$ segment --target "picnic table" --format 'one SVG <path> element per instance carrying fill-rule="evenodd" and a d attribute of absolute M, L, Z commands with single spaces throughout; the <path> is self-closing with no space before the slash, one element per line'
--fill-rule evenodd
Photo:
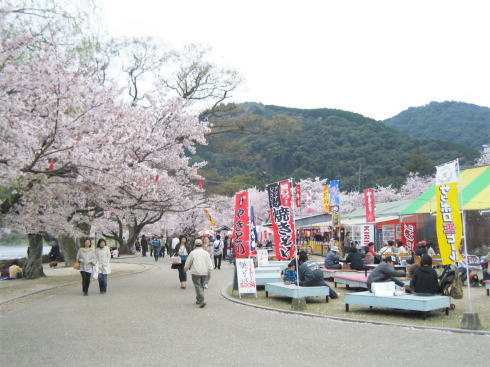
<path fill-rule="evenodd" d="M 346 285 L 346 288 L 349 288 L 350 286 L 360 288 L 368 288 L 367 285 L 368 274 L 363 271 L 358 272 L 354 273 L 353 272 L 347 273 L 346 272 L 334 274 L 333 279 L 335 287 L 337 287 L 337 283 Z M 409 279 L 400 279 L 407 284 L 409 283 Z"/>
<path fill-rule="evenodd" d="M 437 295 L 429 296 L 423 296 L 412 294 L 405 294 L 398 296 L 376 296 L 368 290 L 363 292 L 351 293 L 345 295 L 345 308 L 346 312 L 349 312 L 349 305 L 355 305 L 368 306 L 371 308 L 376 307 L 398 309 L 417 311 L 423 312 L 424 319 L 427 316 L 428 312 L 439 309 L 445 309 L 446 316 L 449 314 L 450 302 L 450 297 Z"/>
<path fill-rule="evenodd" d="M 277 266 L 269 266 L 265 267 L 259 267 L 255 268 L 255 272 L 256 274 L 263 273 L 272 273 L 272 272 L 280 274 L 283 269 L 281 267 Z"/>
<path fill-rule="evenodd" d="M 282 282 L 278 282 L 274 283 L 268 283 L 265 285 L 266 297 L 270 296 L 268 292 L 281 295 L 294 299 L 295 298 L 303 298 L 317 296 L 325 296 L 327 304 L 329 300 L 330 290 L 329 286 L 306 287 L 298 286 L 295 284 L 286 284 Z"/>

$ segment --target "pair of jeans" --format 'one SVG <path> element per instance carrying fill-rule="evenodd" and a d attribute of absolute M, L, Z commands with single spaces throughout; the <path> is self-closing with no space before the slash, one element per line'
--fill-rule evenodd
<path fill-rule="evenodd" d="M 197 275 L 192 274 L 192 280 L 194 284 L 196 295 L 196 304 L 200 304 L 204 303 L 204 283 L 207 278 L 207 276 Z"/>
<path fill-rule="evenodd" d="M 180 265 L 179 263 L 178 270 L 179 274 L 179 278 L 180 282 L 186 282 L 187 280 L 187 274 L 184 268 L 185 266 L 185 261 L 182 261 Z"/>
<path fill-rule="evenodd" d="M 159 257 L 160 250 L 160 246 L 152 246 L 154 258 L 155 258 L 155 261 L 158 261 Z"/>
<path fill-rule="evenodd" d="M 222 254 L 218 254 L 220 255 L 214 255 L 214 264 L 215 268 L 220 269 L 221 266 Z"/>
<path fill-rule="evenodd" d="M 88 292 L 89 287 L 90 283 L 91 273 L 83 271 L 80 271 L 80 272 L 82 279 L 82 289 L 84 294 L 87 294 Z"/>
<path fill-rule="evenodd" d="M 101 293 L 105 293 L 107 290 L 107 279 L 108 275 L 106 274 L 99 273 L 98 276 L 99 288 Z"/>

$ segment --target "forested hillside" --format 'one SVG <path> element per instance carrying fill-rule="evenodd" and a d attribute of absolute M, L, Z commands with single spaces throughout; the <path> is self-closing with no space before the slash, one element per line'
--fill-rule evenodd
<path fill-rule="evenodd" d="M 209 136 L 209 146 L 199 148 L 197 158 L 207 160 L 208 164 L 202 172 L 206 179 L 206 186 L 209 191 L 230 194 L 239 189 L 255 185 L 259 186 L 279 179 L 291 177 L 298 178 L 317 177 L 341 180 L 343 190 L 363 189 L 377 185 L 400 185 L 404 180 L 407 173 L 417 171 L 425 175 L 434 173 L 434 165 L 459 157 L 463 157 L 463 163 L 472 163 L 479 153 L 474 149 L 443 142 L 433 141 L 420 142 L 416 139 L 396 131 L 375 120 L 351 112 L 329 109 L 318 109 L 306 110 L 264 105 L 255 103 L 247 103 L 239 106 L 239 111 L 210 120 L 217 126 L 223 121 L 237 121 L 244 131 L 217 134 Z"/>
<path fill-rule="evenodd" d="M 417 138 L 430 139 L 438 139 L 464 145 L 478 149 L 484 144 L 490 144 L 490 108 L 459 102 L 432 102 L 427 105 L 420 107 L 412 107 L 391 118 L 384 121 L 384 124 L 397 130 Z"/>

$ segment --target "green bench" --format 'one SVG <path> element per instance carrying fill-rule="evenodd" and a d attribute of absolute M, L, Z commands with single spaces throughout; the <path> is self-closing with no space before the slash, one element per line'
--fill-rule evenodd
<path fill-rule="evenodd" d="M 444 308 L 447 316 L 449 314 L 450 302 L 450 297 L 437 295 L 429 296 L 422 296 L 411 294 L 406 294 L 398 296 L 376 296 L 372 293 L 368 291 L 345 294 L 345 308 L 346 312 L 349 312 L 349 306 L 352 305 L 368 306 L 372 309 L 374 307 L 398 309 L 417 311 L 423 312 L 424 318 L 426 317 L 428 312 Z"/>
<path fill-rule="evenodd" d="M 270 272 L 268 273 L 264 272 L 262 273 L 256 273 L 255 277 L 256 279 L 256 285 L 259 286 L 264 286 L 268 283 L 273 283 L 280 282 L 281 280 L 281 276 L 280 272 Z"/>

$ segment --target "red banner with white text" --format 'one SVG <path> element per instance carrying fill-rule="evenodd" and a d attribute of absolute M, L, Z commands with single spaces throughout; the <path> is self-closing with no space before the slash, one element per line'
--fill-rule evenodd
<path fill-rule="evenodd" d="M 366 212 L 366 222 L 369 223 L 375 222 L 375 208 L 374 191 L 373 189 L 369 189 L 364 191 L 365 204 Z"/>
<path fill-rule="evenodd" d="M 402 228 L 402 238 L 403 246 L 410 252 L 414 250 L 415 245 L 417 242 L 416 228 L 416 224 L 414 223 L 403 223 L 401 224 Z"/>
<path fill-rule="evenodd" d="M 250 228 L 249 207 L 248 192 L 244 191 L 236 194 L 235 197 L 235 205 L 234 228 L 233 234 L 234 244 L 234 249 L 236 258 L 242 258 L 250 256 L 250 248 L 249 244 L 250 238 Z"/>
<path fill-rule="evenodd" d="M 293 201 L 291 182 L 289 181 L 283 181 L 278 183 L 272 184 L 267 186 L 271 215 L 272 226 L 274 233 L 274 242 L 276 250 L 276 257 L 280 260 L 289 260 L 295 255 L 295 249 L 296 235 L 293 211 L 292 205 Z"/>
<path fill-rule="evenodd" d="M 299 184 L 298 183 L 295 187 L 295 197 L 296 207 L 301 207 L 301 185 Z"/>

